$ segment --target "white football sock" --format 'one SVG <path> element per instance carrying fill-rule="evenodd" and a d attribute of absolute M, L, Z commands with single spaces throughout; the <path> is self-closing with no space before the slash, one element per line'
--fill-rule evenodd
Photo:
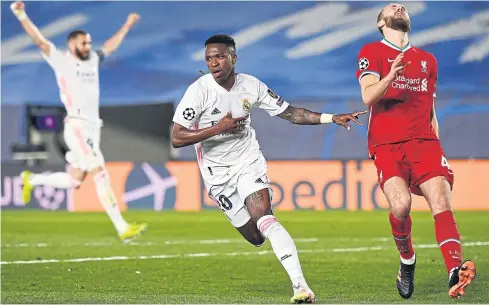
<path fill-rule="evenodd" d="M 303 275 L 295 244 L 292 238 L 283 226 L 278 221 L 274 215 L 265 215 L 258 220 L 257 225 L 259 230 L 270 242 L 274 252 L 288 274 L 294 288 L 295 293 L 301 286 L 308 289 L 308 286 Z"/>
<path fill-rule="evenodd" d="M 115 194 L 114 194 L 110 184 L 110 179 L 108 174 L 106 171 L 102 171 L 93 177 L 95 183 L 98 196 L 105 210 L 112 222 L 118 233 L 120 234 L 125 232 L 129 226 L 122 216 L 119 208 L 117 204 Z"/>
<path fill-rule="evenodd" d="M 408 259 L 403 259 L 405 258 L 400 257 L 402 263 L 406 265 L 413 265 L 415 263 L 416 259 L 415 253 L 412 258 Z"/>
<path fill-rule="evenodd" d="M 63 172 L 54 172 L 56 173 L 38 174 L 32 174 L 29 178 L 29 183 L 34 186 L 41 185 L 45 185 L 55 187 L 53 188 L 66 189 L 71 188 L 79 186 L 81 182 L 74 179 L 69 173 Z"/>
<path fill-rule="evenodd" d="M 458 272 L 457 267 L 453 268 L 449 271 L 449 280 L 450 280 L 453 274 L 457 269 Z"/>

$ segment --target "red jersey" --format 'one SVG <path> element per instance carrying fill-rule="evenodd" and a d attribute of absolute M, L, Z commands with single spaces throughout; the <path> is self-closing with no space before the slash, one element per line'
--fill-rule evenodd
<path fill-rule="evenodd" d="M 358 80 L 368 74 L 373 74 L 381 79 L 388 75 L 393 61 L 399 53 L 404 52 L 403 63 L 411 62 L 404 72 L 391 84 L 383 98 L 377 103 L 370 107 L 370 114 L 368 132 L 368 146 L 370 156 L 375 155 L 375 147 L 379 145 L 407 141 L 413 139 L 437 139 L 436 135 L 431 124 L 431 116 L 436 94 L 437 68 L 436 58 L 430 53 L 414 47 L 409 44 L 401 49 L 385 40 L 365 45 L 359 53 L 357 75 Z"/>

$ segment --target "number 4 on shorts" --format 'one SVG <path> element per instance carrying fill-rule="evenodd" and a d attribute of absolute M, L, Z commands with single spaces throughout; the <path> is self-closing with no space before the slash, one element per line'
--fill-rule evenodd
<path fill-rule="evenodd" d="M 448 161 L 445 156 L 442 155 L 441 160 L 441 164 L 443 167 L 447 167 L 450 171 L 451 169 L 451 168 L 448 162 Z"/>

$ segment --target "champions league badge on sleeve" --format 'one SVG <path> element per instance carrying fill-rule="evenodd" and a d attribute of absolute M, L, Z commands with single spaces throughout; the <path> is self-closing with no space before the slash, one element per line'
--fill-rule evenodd
<path fill-rule="evenodd" d="M 185 119 L 189 121 L 194 119 L 196 115 L 196 113 L 194 109 L 192 108 L 187 108 L 183 111 L 183 115 L 184 119 Z"/>
<path fill-rule="evenodd" d="M 368 68 L 369 64 L 369 62 L 367 58 L 361 58 L 359 61 L 358 66 L 360 70 L 364 70 Z"/>
<path fill-rule="evenodd" d="M 274 93 L 271 89 L 268 89 L 268 94 L 273 98 L 278 99 L 279 97 L 278 95 Z"/>

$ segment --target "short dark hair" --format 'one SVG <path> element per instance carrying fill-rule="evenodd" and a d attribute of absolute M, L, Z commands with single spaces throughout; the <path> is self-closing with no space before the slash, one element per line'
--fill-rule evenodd
<path fill-rule="evenodd" d="M 76 30 L 69 33 L 69 34 L 67 38 L 68 41 L 74 39 L 75 39 L 80 35 L 87 35 L 87 32 L 86 32 L 82 30 Z"/>
<path fill-rule="evenodd" d="M 205 46 L 207 47 L 207 45 L 212 44 L 224 44 L 230 48 L 231 48 L 234 53 L 236 52 L 236 45 L 235 41 L 231 36 L 224 34 L 217 34 L 208 38 L 205 42 Z"/>
<path fill-rule="evenodd" d="M 382 20 L 384 16 L 383 17 L 383 13 L 384 9 L 382 9 L 378 15 L 377 20 L 377 24 Z M 383 32 L 382 27 L 378 27 L 379 32 L 383 35 L 384 35 Z"/>

